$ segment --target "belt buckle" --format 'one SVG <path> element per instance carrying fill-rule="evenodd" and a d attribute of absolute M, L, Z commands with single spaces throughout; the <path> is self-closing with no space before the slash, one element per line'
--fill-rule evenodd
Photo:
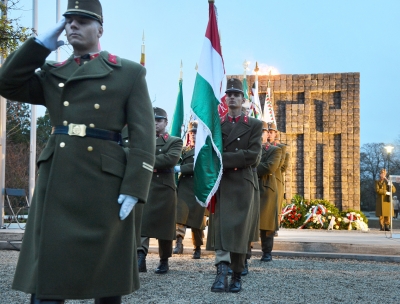
<path fill-rule="evenodd" d="M 86 125 L 82 124 L 74 124 L 72 123 L 68 125 L 68 134 L 71 136 L 76 136 L 85 137 L 86 135 Z"/>

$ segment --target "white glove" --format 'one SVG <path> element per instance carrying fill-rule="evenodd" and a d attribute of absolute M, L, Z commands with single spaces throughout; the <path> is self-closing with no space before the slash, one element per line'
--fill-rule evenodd
<path fill-rule="evenodd" d="M 65 17 L 62 17 L 58 23 L 52 28 L 41 34 L 36 37 L 36 41 L 48 49 L 52 51 L 54 51 L 59 47 L 63 45 L 64 45 L 64 41 L 60 40 L 60 41 L 57 40 L 60 35 L 64 29 L 66 24 Z"/>
<path fill-rule="evenodd" d="M 388 182 L 388 186 L 392 186 L 390 185 L 392 184 L 390 180 Z"/>
<path fill-rule="evenodd" d="M 123 220 L 129 215 L 133 208 L 136 204 L 138 202 L 138 198 L 128 195 L 120 194 L 118 198 L 118 203 L 121 204 L 122 204 L 121 207 L 119 215 L 121 220 Z"/>
<path fill-rule="evenodd" d="M 390 192 L 386 192 L 386 195 L 390 195 Z"/>
<path fill-rule="evenodd" d="M 180 167 L 181 166 L 175 166 L 174 169 L 174 173 L 178 173 L 181 172 Z"/>

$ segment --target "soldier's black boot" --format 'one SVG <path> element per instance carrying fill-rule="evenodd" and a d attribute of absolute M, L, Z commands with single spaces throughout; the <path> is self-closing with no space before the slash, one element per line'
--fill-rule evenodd
<path fill-rule="evenodd" d="M 176 245 L 174 249 L 173 250 L 173 254 L 183 254 L 183 242 L 182 244 L 183 238 L 181 236 L 177 236 Z"/>
<path fill-rule="evenodd" d="M 30 304 L 64 304 L 65 302 L 65 300 L 41 300 L 36 298 L 35 294 L 33 294 L 31 295 Z"/>
<path fill-rule="evenodd" d="M 240 291 L 241 289 L 241 273 L 239 273 L 233 272 L 231 279 L 231 281 L 229 285 L 229 292 L 231 292 L 235 293 Z"/>
<path fill-rule="evenodd" d="M 158 266 L 155 271 L 156 274 L 163 274 L 167 273 L 169 269 L 168 258 L 164 259 L 160 259 L 160 262 Z"/>
<path fill-rule="evenodd" d="M 194 250 L 192 258 L 195 259 L 200 259 L 201 255 L 201 248 L 200 246 L 196 246 L 196 248 Z"/>
<path fill-rule="evenodd" d="M 265 262 L 269 262 L 272 261 L 272 256 L 271 254 L 273 246 L 274 238 L 274 231 L 262 230 L 261 231 L 261 245 L 263 253 L 263 255 L 261 259 L 261 261 Z"/>
<path fill-rule="evenodd" d="M 212 292 L 223 292 L 228 291 L 228 277 L 227 279 L 228 271 L 228 263 L 224 262 L 221 262 L 216 265 L 217 271 L 217 275 L 211 289 Z"/>
<path fill-rule="evenodd" d="M 138 271 L 141 272 L 147 272 L 146 261 L 146 253 L 141 250 L 140 249 L 137 253 L 138 259 Z"/>
<path fill-rule="evenodd" d="M 95 304 L 121 304 L 122 302 L 121 296 L 114 296 L 112 297 L 106 297 L 95 299 Z"/>
<path fill-rule="evenodd" d="M 390 225 L 386 224 L 384 229 L 386 230 L 384 231 L 390 231 Z"/>
<path fill-rule="evenodd" d="M 246 276 L 248 273 L 249 272 L 248 267 L 248 259 L 245 259 L 245 267 L 243 271 L 241 272 L 241 276 Z"/>

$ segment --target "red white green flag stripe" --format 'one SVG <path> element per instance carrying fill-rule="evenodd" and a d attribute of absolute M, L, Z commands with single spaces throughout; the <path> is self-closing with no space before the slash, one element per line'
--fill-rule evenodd
<path fill-rule="evenodd" d="M 198 120 L 198 125 L 195 148 L 194 177 L 194 191 L 197 201 L 203 206 L 207 206 L 218 188 L 222 174 L 222 136 L 218 108 L 225 97 L 226 78 L 218 31 L 215 7 L 213 3 L 209 3 L 209 19 L 198 67 L 191 104 L 192 113 L 195 119 Z"/>

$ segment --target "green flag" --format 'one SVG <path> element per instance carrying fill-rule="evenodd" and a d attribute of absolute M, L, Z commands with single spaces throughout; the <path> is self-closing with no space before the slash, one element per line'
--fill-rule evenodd
<path fill-rule="evenodd" d="M 248 90 L 248 86 L 247 79 L 248 78 L 244 77 L 242 83 L 243 83 L 243 87 L 244 97 L 246 100 L 249 100 Z"/>
<path fill-rule="evenodd" d="M 171 126 L 170 133 L 171 136 L 175 136 L 181 138 L 182 134 L 181 134 L 184 117 L 184 106 L 183 102 L 182 85 L 182 79 L 180 79 L 179 82 L 179 89 L 175 110 Z"/>

